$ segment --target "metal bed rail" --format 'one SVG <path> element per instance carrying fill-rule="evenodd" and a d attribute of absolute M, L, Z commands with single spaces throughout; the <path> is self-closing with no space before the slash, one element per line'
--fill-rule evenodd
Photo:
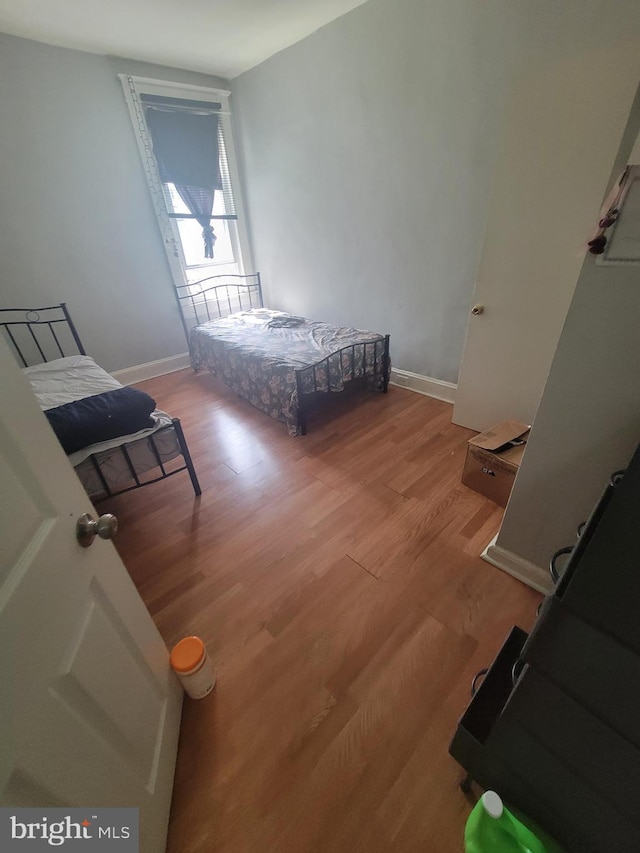
<path fill-rule="evenodd" d="M 350 344 L 340 349 L 314 364 L 295 370 L 298 411 L 298 426 L 302 435 L 307 435 L 307 419 L 310 402 L 316 399 L 318 394 L 339 393 L 343 389 L 332 389 L 330 361 L 338 360 L 344 388 L 343 368 L 346 363 L 350 377 L 346 382 L 362 379 L 370 380 L 374 383 L 379 380 L 381 393 L 387 393 L 390 376 L 390 363 L 389 350 L 390 334 L 375 340 Z M 373 347 L 372 362 L 374 369 L 373 373 L 367 373 L 366 367 L 367 357 L 367 347 Z M 358 349 L 362 349 L 362 370 L 358 375 L 355 367 L 356 353 Z M 318 378 L 320 371 L 324 376 Z M 374 370 L 379 365 L 381 370 Z"/>
<path fill-rule="evenodd" d="M 110 498 L 115 497 L 141 487 L 155 483 L 186 470 L 189 474 L 195 495 L 200 497 L 201 489 L 179 418 L 173 418 L 171 423 L 161 427 L 146 438 L 120 445 L 108 451 L 111 456 L 115 453 L 121 453 L 125 461 L 132 480 L 136 484 L 120 489 L 113 490 L 110 486 L 94 453 L 86 458 L 90 461 L 104 491 L 93 498 L 94 503 L 99 503 Z M 146 472 L 138 472 L 129 452 L 129 446 L 141 441 L 146 441 L 162 474 L 151 479 L 140 479 Z M 173 460 L 163 462 L 155 439 L 158 434 L 169 430 L 175 431 L 180 451 L 185 463 L 179 467 L 168 470 L 166 466 Z"/>
<path fill-rule="evenodd" d="M 263 307 L 263 302 L 260 272 L 246 275 L 230 274 L 211 276 L 196 282 L 178 286 L 176 290 L 181 309 L 183 324 L 188 338 L 189 330 L 194 326 L 241 311 Z"/>
<path fill-rule="evenodd" d="M 35 363 L 45 363 L 69 354 L 67 350 L 70 335 L 77 354 L 87 355 L 65 303 L 36 309 L 13 308 L 9 309 L 0 309 L 0 326 L 24 368 Z M 65 334 L 66 340 L 62 337 L 65 325 L 69 333 Z"/>

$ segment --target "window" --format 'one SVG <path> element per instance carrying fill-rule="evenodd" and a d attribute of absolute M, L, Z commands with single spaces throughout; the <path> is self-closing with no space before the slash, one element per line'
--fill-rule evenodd
<path fill-rule="evenodd" d="M 199 87 L 120 75 L 133 123 L 144 168 L 175 285 L 181 287 L 213 275 L 244 273 L 245 269 L 251 269 L 234 151 L 227 92 Z M 160 103 L 160 110 L 183 109 L 190 113 L 207 112 L 218 116 L 217 127 L 218 157 L 221 189 L 215 190 L 210 224 L 214 228 L 215 238 L 212 258 L 206 257 L 202 226 L 190 210 L 173 183 L 162 181 L 145 112 L 150 103 Z M 187 106 L 190 101 L 193 105 L 193 111 Z"/>
<path fill-rule="evenodd" d="M 173 220 L 177 228 L 183 264 L 188 281 L 195 281 L 209 275 L 215 275 L 221 272 L 239 272 L 234 251 L 234 242 L 232 238 L 234 223 L 224 220 L 213 220 L 216 239 L 213 259 L 204 258 L 204 245 L 200 225 L 192 218 L 177 218 Z M 167 208 L 174 214 L 189 214 L 188 208 L 176 190 L 174 184 L 164 184 L 165 189 Z M 216 215 L 226 214 L 226 209 L 222 193 L 216 193 L 212 213 Z"/>

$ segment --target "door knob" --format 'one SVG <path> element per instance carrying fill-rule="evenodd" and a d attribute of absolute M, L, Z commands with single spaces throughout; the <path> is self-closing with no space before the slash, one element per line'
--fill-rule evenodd
<path fill-rule="evenodd" d="M 79 517 L 76 526 L 76 536 L 77 540 L 82 547 L 89 547 L 95 539 L 96 535 L 103 539 L 113 539 L 117 532 L 118 528 L 118 522 L 116 516 L 112 514 L 105 514 L 100 516 L 96 522 L 90 514 L 86 513 Z"/>
<path fill-rule="evenodd" d="M 475 304 L 471 310 L 472 315 L 476 316 L 481 315 L 484 311 L 484 305 L 479 304 Z"/>

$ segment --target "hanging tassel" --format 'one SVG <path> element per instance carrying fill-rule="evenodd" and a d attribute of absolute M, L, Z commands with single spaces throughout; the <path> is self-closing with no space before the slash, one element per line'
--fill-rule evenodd
<path fill-rule="evenodd" d="M 205 253 L 204 251 L 205 258 L 212 259 L 214 258 L 213 248 L 217 238 L 211 225 L 206 225 L 202 231 L 202 236 L 204 240 L 205 248 Z"/>

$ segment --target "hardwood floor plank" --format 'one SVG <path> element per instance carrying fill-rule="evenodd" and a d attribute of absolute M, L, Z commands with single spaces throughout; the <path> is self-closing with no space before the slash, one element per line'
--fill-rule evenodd
<path fill-rule="evenodd" d="M 118 549 L 168 645 L 193 632 L 203 636 L 219 677 L 215 691 L 203 701 L 185 700 L 168 847 L 172 853 L 461 853 L 464 822 L 472 804 L 457 788 L 462 772 L 446 750 L 468 698 L 472 675 L 491 660 L 512 624 L 531 626 L 540 596 L 478 558 L 499 527 L 502 509 L 459 483 L 470 431 L 450 424 L 451 406 L 392 386 L 387 396 L 371 394 L 313 415 L 307 437 L 290 438 L 285 429 L 207 375 L 182 371 L 141 384 L 162 408 L 181 418 L 204 494 L 195 500 L 186 474 L 115 499 L 100 506 L 120 516 Z"/>

